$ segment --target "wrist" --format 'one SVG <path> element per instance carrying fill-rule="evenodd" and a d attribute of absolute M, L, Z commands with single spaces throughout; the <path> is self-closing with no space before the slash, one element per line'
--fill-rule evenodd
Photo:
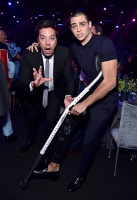
<path fill-rule="evenodd" d="M 34 88 L 34 84 L 33 81 L 30 83 L 32 88 Z"/>
<path fill-rule="evenodd" d="M 65 99 L 67 97 L 73 97 L 70 95 L 65 95 Z"/>
<path fill-rule="evenodd" d="M 33 82 L 34 81 L 30 82 L 29 87 L 31 92 L 32 91 L 33 91 L 35 87 Z"/>

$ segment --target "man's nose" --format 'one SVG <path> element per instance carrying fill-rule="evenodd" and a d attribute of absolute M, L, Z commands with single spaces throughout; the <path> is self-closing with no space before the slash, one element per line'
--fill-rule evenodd
<path fill-rule="evenodd" d="M 46 45 L 50 45 L 50 39 L 46 39 Z"/>
<path fill-rule="evenodd" d="M 77 25 L 77 31 L 80 31 L 81 29 L 80 25 Z"/>

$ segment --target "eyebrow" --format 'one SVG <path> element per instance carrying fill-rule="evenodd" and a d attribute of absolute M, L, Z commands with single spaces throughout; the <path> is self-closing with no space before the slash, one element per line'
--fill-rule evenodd
<path fill-rule="evenodd" d="M 71 24 L 71 25 L 83 23 L 87 23 L 84 21 L 80 22 L 77 23 L 75 22 Z"/>
<path fill-rule="evenodd" d="M 57 35 L 53 34 L 49 36 L 41 35 L 40 33 L 40 36 L 47 37 L 52 37 Z"/>

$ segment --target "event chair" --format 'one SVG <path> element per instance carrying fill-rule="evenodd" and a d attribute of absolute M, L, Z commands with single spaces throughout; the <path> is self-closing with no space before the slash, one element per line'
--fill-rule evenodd
<path fill-rule="evenodd" d="M 117 163 L 118 159 L 119 152 L 119 148 L 124 148 L 128 149 L 137 150 L 137 104 L 129 102 L 124 101 L 122 106 L 120 122 L 119 128 L 112 128 L 111 133 L 111 137 L 112 135 L 110 142 L 109 155 L 108 157 L 110 158 L 112 142 L 114 140 L 116 144 L 117 148 L 116 149 L 116 154 L 114 172 L 114 176 L 116 176 Z"/>

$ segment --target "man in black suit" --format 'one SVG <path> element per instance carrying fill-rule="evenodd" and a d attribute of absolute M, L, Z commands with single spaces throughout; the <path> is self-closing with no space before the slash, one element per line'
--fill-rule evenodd
<path fill-rule="evenodd" d="M 46 133 L 46 138 L 47 138 L 56 124 L 59 117 L 61 107 L 64 105 L 64 99 L 66 99 L 69 103 L 73 100 L 72 96 L 74 92 L 74 81 L 72 75 L 71 68 L 70 55 L 68 48 L 61 46 L 57 45 L 57 34 L 54 23 L 49 20 L 43 20 L 38 23 L 36 28 L 38 35 L 38 43 L 39 45 L 38 52 L 36 51 L 32 52 L 27 50 L 24 52 L 23 57 L 21 63 L 21 68 L 20 83 L 24 96 L 24 104 L 27 109 L 28 117 L 28 139 L 26 143 L 20 148 L 20 154 L 28 150 L 30 146 L 34 144 L 36 139 L 38 123 L 38 119 L 40 111 L 43 109 L 45 113 Z M 43 99 L 45 99 L 45 90 L 48 90 L 48 97 L 46 101 L 48 100 L 47 105 L 43 105 Z M 49 73 L 49 78 L 45 78 L 43 74 L 47 72 L 46 66 L 48 61 Z M 47 82 L 48 82 L 48 86 L 45 86 Z"/>

